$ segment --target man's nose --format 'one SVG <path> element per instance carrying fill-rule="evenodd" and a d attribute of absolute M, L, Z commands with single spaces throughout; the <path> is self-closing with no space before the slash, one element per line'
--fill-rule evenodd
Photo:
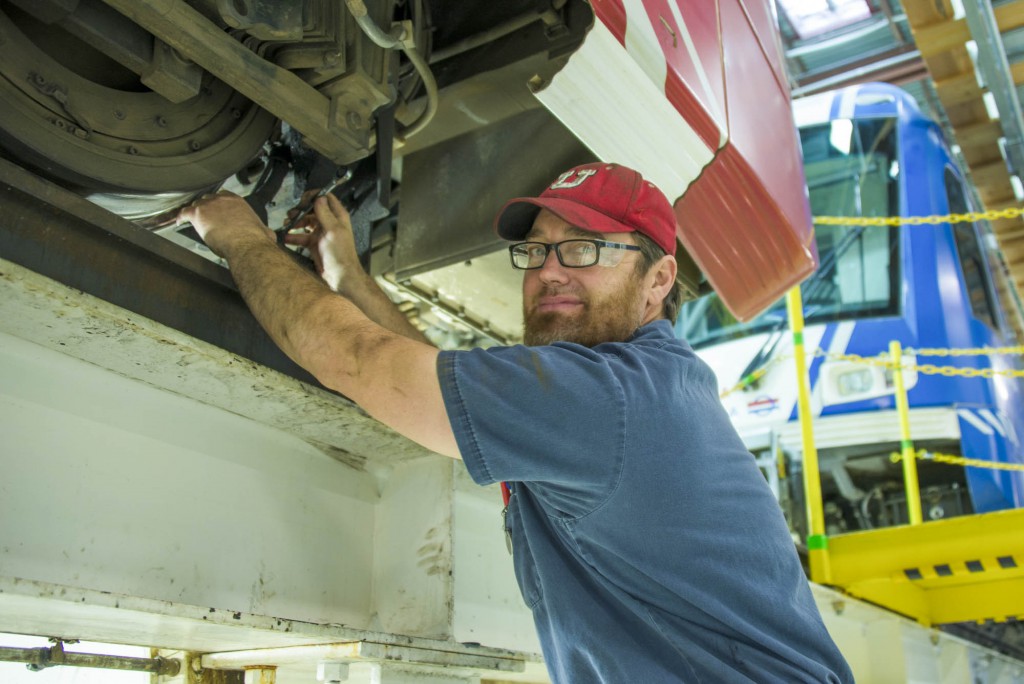
<path fill-rule="evenodd" d="M 536 270 L 541 279 L 547 282 L 555 281 L 560 282 L 565 280 L 567 276 L 566 269 L 559 260 L 554 247 L 552 247 L 547 253 L 541 266 Z"/>

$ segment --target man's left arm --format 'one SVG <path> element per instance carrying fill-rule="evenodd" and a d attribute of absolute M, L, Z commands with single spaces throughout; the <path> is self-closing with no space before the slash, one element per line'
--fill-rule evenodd
<path fill-rule="evenodd" d="M 370 320 L 349 300 L 333 292 L 311 272 L 303 270 L 274 240 L 271 233 L 240 197 L 225 193 L 202 199 L 182 211 L 178 220 L 191 222 L 210 249 L 227 260 L 232 276 L 251 311 L 277 345 L 291 358 L 325 385 L 352 399 L 376 419 L 435 452 L 455 458 L 460 456 L 443 402 L 436 367 L 438 349 L 388 330 Z"/>

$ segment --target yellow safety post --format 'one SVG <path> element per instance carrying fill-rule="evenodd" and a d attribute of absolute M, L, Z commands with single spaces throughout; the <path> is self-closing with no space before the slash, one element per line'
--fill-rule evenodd
<path fill-rule="evenodd" d="M 828 540 L 825 532 L 820 475 L 817 453 L 814 441 L 810 400 L 810 388 L 803 337 L 804 323 L 800 289 L 797 285 L 789 291 L 786 297 L 787 311 L 793 336 L 794 354 L 798 393 L 798 416 L 801 428 L 803 451 L 803 476 L 808 524 L 808 536 L 806 542 L 809 555 L 811 579 L 816 582 L 829 583 L 831 574 L 828 557 Z"/>
<path fill-rule="evenodd" d="M 910 434 L 909 415 L 909 406 L 906 388 L 902 371 L 902 347 L 899 341 L 891 341 L 890 346 L 890 356 L 892 364 L 897 414 L 900 422 L 901 452 L 909 524 L 916 525 L 922 523 L 922 516 L 919 485 L 916 461 L 916 456 Z"/>

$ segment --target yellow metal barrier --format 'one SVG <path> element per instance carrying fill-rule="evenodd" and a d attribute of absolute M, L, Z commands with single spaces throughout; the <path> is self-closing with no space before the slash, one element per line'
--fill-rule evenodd
<path fill-rule="evenodd" d="M 1024 508 L 999 512 L 955 517 L 914 526 L 900 526 L 832 536 L 829 541 L 832 583 L 853 596 L 867 600 L 913 618 L 926 625 L 989 620 L 1001 621 L 1024 616 Z"/>
<path fill-rule="evenodd" d="M 786 295 L 787 312 L 793 337 L 795 368 L 798 392 L 798 414 L 801 427 L 803 450 L 803 476 L 808 524 L 808 536 L 806 542 L 809 557 L 811 576 L 820 582 L 827 583 L 831 574 L 829 566 L 828 541 L 824 526 L 823 500 L 821 492 L 820 473 L 813 433 L 809 378 L 807 370 L 803 338 L 804 322 L 800 289 L 798 285 L 790 290 Z"/>
<path fill-rule="evenodd" d="M 900 342 L 893 340 L 890 344 L 890 357 L 893 370 L 894 385 L 897 413 L 899 418 L 904 482 L 907 502 L 908 520 L 911 525 L 919 525 L 922 521 L 919 484 L 914 450 L 910 435 L 909 418 L 909 406 L 905 384 L 902 371 L 902 350 Z"/>
<path fill-rule="evenodd" d="M 798 287 L 787 294 L 787 309 L 793 334 L 795 364 L 798 382 L 798 406 L 804 454 L 804 482 L 808 512 L 810 576 L 813 581 L 838 587 L 851 595 L 878 604 L 929 625 L 969 621 L 1024 619 L 1024 508 L 965 516 L 923 523 L 916 465 L 919 455 L 914 451 L 909 428 L 909 408 L 902 371 L 912 369 L 922 373 L 984 377 L 995 375 L 1023 376 L 1022 371 L 1003 372 L 981 369 L 903 365 L 903 349 L 899 342 L 891 342 L 888 358 L 813 352 L 824 357 L 884 366 L 892 370 L 901 438 L 901 452 L 892 456 L 903 463 L 909 525 L 825 536 L 820 477 L 811 421 L 809 381 L 803 339 L 803 315 Z M 995 463 L 922 451 L 919 458 L 968 466 L 1024 471 L 1024 465 Z M 989 355 L 999 353 L 1022 353 L 1023 347 L 970 350 L 916 350 L 915 354 L 943 356 Z"/>

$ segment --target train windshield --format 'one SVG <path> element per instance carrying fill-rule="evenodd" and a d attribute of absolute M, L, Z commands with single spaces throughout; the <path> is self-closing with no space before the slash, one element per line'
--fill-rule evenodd
<path fill-rule="evenodd" d="M 899 169 L 895 118 L 852 120 L 845 119 L 800 129 L 800 134 L 811 209 L 813 216 L 899 216 Z M 801 286 L 805 319 L 808 324 L 892 314 L 897 310 L 898 266 L 896 232 L 892 227 L 816 226 L 819 267 Z M 780 329 L 786 325 L 785 303 L 782 299 L 759 316 L 745 323 L 739 322 L 730 314 L 715 293 L 683 305 L 676 328 L 678 334 L 696 348 L 758 333 Z"/>

